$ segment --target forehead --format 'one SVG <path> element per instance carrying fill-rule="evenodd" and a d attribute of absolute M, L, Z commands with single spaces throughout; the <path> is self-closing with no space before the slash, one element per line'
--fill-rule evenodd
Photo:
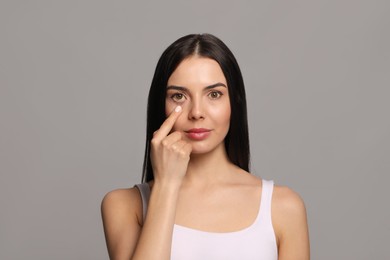
<path fill-rule="evenodd" d="M 208 58 L 196 56 L 192 56 L 187 58 L 182 61 L 171 75 L 168 80 L 168 85 L 177 85 L 189 87 L 190 86 L 206 86 L 220 82 L 226 85 L 226 80 L 224 76 L 223 72 L 219 64 L 215 60 Z"/>

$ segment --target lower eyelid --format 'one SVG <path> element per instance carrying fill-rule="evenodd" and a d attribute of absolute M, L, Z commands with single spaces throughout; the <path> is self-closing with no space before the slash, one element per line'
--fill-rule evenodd
<path fill-rule="evenodd" d="M 184 95 L 180 100 L 176 100 L 174 94 L 172 97 L 171 95 L 171 100 L 176 103 L 182 103 L 186 101 L 186 99 Z"/>

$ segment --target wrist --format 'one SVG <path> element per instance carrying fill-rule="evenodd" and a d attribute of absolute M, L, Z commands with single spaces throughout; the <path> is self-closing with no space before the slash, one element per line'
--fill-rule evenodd
<path fill-rule="evenodd" d="M 179 191 L 182 182 L 178 180 L 163 180 L 155 179 L 152 185 L 153 189 L 161 190 L 165 190 L 172 191 L 172 192 Z"/>

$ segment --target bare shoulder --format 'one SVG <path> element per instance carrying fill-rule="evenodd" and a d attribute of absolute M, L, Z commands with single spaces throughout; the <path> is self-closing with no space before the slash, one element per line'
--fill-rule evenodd
<path fill-rule="evenodd" d="M 300 195 L 289 187 L 281 186 L 275 186 L 274 188 L 272 200 L 272 219 L 277 236 L 280 237 L 292 228 L 300 226 L 296 225 L 304 225 L 306 222 L 306 210 L 304 202 Z"/>
<path fill-rule="evenodd" d="M 290 188 L 282 186 L 275 186 L 274 189 L 272 201 L 272 220 L 279 249 L 280 256 L 285 255 L 290 255 L 295 254 L 300 256 L 296 258 L 287 258 L 290 259 L 308 259 L 309 253 L 308 227 L 307 222 L 306 208 L 303 200 L 299 194 Z M 282 256 L 280 259 L 284 259 Z"/>
<path fill-rule="evenodd" d="M 116 189 L 111 191 L 109 191 L 103 198 L 103 203 L 122 202 L 128 202 L 128 200 L 137 200 L 139 197 L 139 193 L 137 188 L 135 187 L 131 188 Z"/>
<path fill-rule="evenodd" d="M 306 211 L 305 208 L 304 202 L 300 195 L 296 192 L 290 188 L 285 186 L 277 186 L 275 185 L 273 193 L 272 204 L 273 209 L 275 209 L 276 213 L 293 214 L 305 214 Z"/>
<path fill-rule="evenodd" d="M 104 231 L 109 255 L 110 255 L 110 259 L 130 259 L 138 239 L 142 225 L 142 201 L 138 190 L 135 186 L 134 188 L 118 189 L 108 192 L 104 197 L 101 204 L 101 211 Z"/>
<path fill-rule="evenodd" d="M 140 218 L 142 210 L 142 203 L 138 189 L 134 186 L 133 188 L 117 189 L 111 191 L 106 194 L 103 198 L 101 205 L 101 207 L 103 218 L 106 216 L 113 215 L 118 219 L 123 218 L 135 217 L 140 224 Z"/>

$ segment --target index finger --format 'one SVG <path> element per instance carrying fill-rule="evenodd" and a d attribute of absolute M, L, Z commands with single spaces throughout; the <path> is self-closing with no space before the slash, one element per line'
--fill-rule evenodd
<path fill-rule="evenodd" d="M 165 138 L 170 132 L 173 126 L 180 114 L 180 113 L 182 110 L 181 106 L 177 106 L 171 113 L 163 123 L 157 131 L 155 136 L 154 137 L 154 138 L 161 139 Z"/>

